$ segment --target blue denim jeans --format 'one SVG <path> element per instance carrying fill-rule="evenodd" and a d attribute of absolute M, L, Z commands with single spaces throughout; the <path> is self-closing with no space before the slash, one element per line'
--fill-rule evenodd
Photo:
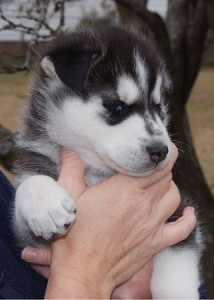
<path fill-rule="evenodd" d="M 14 189 L 4 175 L 0 171 L 0 299 L 43 299 L 47 283 L 47 280 L 42 277 L 33 270 L 30 265 L 21 260 L 21 249 L 18 248 L 12 231 L 11 224 L 11 217 L 14 195 Z"/>

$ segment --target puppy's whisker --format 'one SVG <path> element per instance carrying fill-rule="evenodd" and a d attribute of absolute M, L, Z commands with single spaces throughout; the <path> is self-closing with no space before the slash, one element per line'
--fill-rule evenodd
<path fill-rule="evenodd" d="M 192 155 L 192 151 L 189 145 L 186 143 L 178 140 L 172 139 L 172 142 L 177 146 L 179 153 L 179 154 L 181 157 L 186 159 L 192 157 L 193 153 Z"/>

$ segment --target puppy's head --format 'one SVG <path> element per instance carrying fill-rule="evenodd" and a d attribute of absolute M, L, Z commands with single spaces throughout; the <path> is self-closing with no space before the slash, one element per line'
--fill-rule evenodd
<path fill-rule="evenodd" d="M 52 141 L 78 152 L 86 164 L 102 172 L 109 172 L 116 171 L 137 176 L 145 175 L 165 166 L 170 156 L 170 140 L 166 129 L 167 121 L 167 115 L 165 101 L 166 94 L 169 90 L 171 83 L 162 61 L 155 50 L 144 39 L 122 29 L 111 27 L 105 27 L 93 30 L 80 30 L 76 32 L 66 32 L 57 38 L 43 56 L 41 62 L 43 83 L 40 88 L 46 96 L 47 120 L 46 129 Z"/>

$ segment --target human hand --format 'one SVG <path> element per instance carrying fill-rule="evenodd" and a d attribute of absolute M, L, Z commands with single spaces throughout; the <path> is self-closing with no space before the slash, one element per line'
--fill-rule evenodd
<path fill-rule="evenodd" d="M 69 183 L 76 180 L 76 185 L 69 185 L 75 187 L 71 192 L 73 197 L 79 198 L 78 202 L 79 206 L 78 210 L 80 214 L 72 229 L 72 233 L 68 235 L 69 239 L 60 238 L 53 243 L 56 257 L 55 261 L 61 257 L 62 261 L 57 271 L 56 264 L 53 268 L 55 275 L 63 270 L 69 276 L 68 272 L 70 268 L 77 267 L 68 261 L 62 253 L 66 254 L 70 247 L 71 251 L 75 254 L 75 246 L 83 255 L 83 260 L 76 256 L 71 257 L 74 263 L 79 259 L 83 266 L 88 265 L 87 257 L 97 250 L 95 246 L 99 246 L 98 253 L 101 260 L 103 253 L 108 259 L 107 264 L 105 263 L 101 273 L 105 274 L 107 270 L 106 267 L 110 267 L 110 276 L 106 282 L 111 282 L 111 290 L 114 286 L 122 283 L 132 276 L 156 253 L 162 249 L 185 238 L 189 235 L 195 224 L 195 218 L 189 209 L 186 209 L 183 217 L 174 223 L 165 224 L 166 219 L 172 214 L 177 207 L 180 201 L 180 197 L 175 186 L 171 181 L 171 169 L 176 157 L 176 150 L 174 150 L 172 162 L 163 170 L 143 179 L 138 179 L 118 174 L 108 180 L 97 187 L 86 190 L 83 180 L 83 168 L 79 167 L 80 172 L 75 172 L 75 175 L 71 176 Z M 107 248 L 97 243 L 96 239 L 104 241 L 103 234 L 108 233 L 111 241 L 116 241 L 112 244 L 104 243 Z M 91 211 L 92 207 L 87 200 L 95 198 L 96 202 L 95 211 Z M 96 283 L 98 279 L 105 281 L 99 272 L 94 272 L 93 268 L 88 272 L 98 276 Z M 81 272 L 76 272 L 80 285 L 82 279 L 86 279 Z M 122 252 L 115 248 L 118 243 L 123 246 Z M 100 231 L 94 231 L 94 225 L 101 225 Z M 132 244 L 134 251 L 132 251 L 132 255 L 128 252 Z M 114 211 L 109 214 L 109 207 L 114 207 Z M 108 213 L 107 217 L 103 219 L 104 214 L 99 212 Z M 89 224 L 84 216 L 89 217 Z M 155 213 L 160 212 L 158 219 Z M 113 201 L 117 198 L 117 206 Z M 121 224 L 122 230 L 116 225 Z M 105 221 L 105 227 L 103 226 L 102 221 Z M 79 164 L 77 159 L 74 164 Z M 89 230 L 91 224 L 93 228 Z M 120 229 L 116 233 L 115 229 Z M 61 276 L 56 277 L 60 280 Z M 155 234 L 158 230 L 159 234 Z M 156 220 L 154 223 L 152 219 Z"/>
<path fill-rule="evenodd" d="M 151 262 L 149 262 L 135 275 L 128 281 L 117 288 L 115 290 L 111 298 L 123 299 L 130 298 L 135 298 L 150 299 L 150 280 L 152 267 L 151 266 Z M 22 253 L 22 259 L 30 263 L 33 268 L 40 274 L 44 277 L 48 279 L 50 270 L 51 256 L 51 251 L 50 247 L 36 248 L 29 246 L 24 249 Z M 69 177 L 70 171 L 68 175 L 67 172 L 68 168 L 66 167 L 64 172 L 64 167 L 67 163 L 71 164 L 72 159 L 65 154 L 64 152 L 61 161 L 62 166 L 61 169 L 60 176 L 59 178 L 65 188 L 70 189 L 70 181 Z M 70 165 L 71 169 L 76 168 L 80 168 L 81 170 L 81 165 L 78 166 L 78 162 L 74 157 L 76 166 Z M 78 183 L 82 176 L 81 174 L 80 178 L 72 178 L 73 182 L 75 179 Z M 80 191 L 76 190 L 77 194 L 82 192 L 80 188 Z M 82 184 L 78 186 L 81 188 L 83 186 Z M 74 182 L 74 183 L 76 187 L 76 183 Z M 78 176 L 78 173 L 75 174 Z"/>

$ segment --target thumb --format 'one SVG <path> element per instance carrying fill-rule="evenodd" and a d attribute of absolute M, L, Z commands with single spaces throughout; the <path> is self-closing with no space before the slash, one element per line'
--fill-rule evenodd
<path fill-rule="evenodd" d="M 84 178 L 84 166 L 78 155 L 74 152 L 68 150 L 64 148 L 62 148 L 61 155 L 61 166 L 59 175 L 58 180 L 59 184 L 63 186 L 68 192 L 72 198 L 76 199 L 77 198 L 86 190 L 86 186 Z"/>

